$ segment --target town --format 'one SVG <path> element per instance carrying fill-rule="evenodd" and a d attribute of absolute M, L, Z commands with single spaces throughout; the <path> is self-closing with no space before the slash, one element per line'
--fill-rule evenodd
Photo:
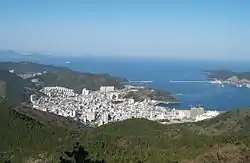
<path fill-rule="evenodd" d="M 243 78 L 243 79 L 236 76 L 232 76 L 228 78 L 223 80 L 215 78 L 212 79 L 214 80 L 209 81 L 209 83 L 215 85 L 219 85 L 223 87 L 224 87 L 225 84 L 234 85 L 238 87 L 243 87 L 250 88 L 250 83 L 249 79 L 247 79 Z"/>
<path fill-rule="evenodd" d="M 44 87 L 41 91 L 44 95 L 31 95 L 30 100 L 33 105 L 33 109 L 37 109 L 43 111 L 50 112 L 62 116 L 66 117 L 70 117 L 77 121 L 79 121 L 89 126 L 98 126 L 106 124 L 112 122 L 121 121 L 126 119 L 135 118 L 144 118 L 166 124 L 172 123 L 176 123 L 193 122 L 211 118 L 216 116 L 220 113 L 216 111 L 206 111 L 201 107 L 194 107 L 189 110 L 177 110 L 164 107 L 156 105 L 160 102 L 155 100 L 147 99 L 143 101 L 136 101 L 132 98 L 124 98 L 124 95 L 129 91 L 138 91 L 138 87 L 129 85 L 122 89 L 117 91 L 114 86 L 101 86 L 99 91 L 92 91 L 85 89 L 87 88 L 82 89 L 82 93 L 80 94 L 75 93 L 73 89 L 62 87 L 57 86 L 53 87 Z"/>

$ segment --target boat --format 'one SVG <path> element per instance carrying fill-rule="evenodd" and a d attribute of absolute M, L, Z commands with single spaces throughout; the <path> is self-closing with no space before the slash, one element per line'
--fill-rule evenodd
<path fill-rule="evenodd" d="M 68 61 L 63 62 L 66 64 L 67 64 L 71 63 Z"/>
<path fill-rule="evenodd" d="M 180 93 L 176 93 L 178 94 L 175 94 L 175 96 L 182 96 L 184 94 Z"/>
<path fill-rule="evenodd" d="M 242 87 L 242 85 L 240 84 L 235 85 L 238 87 Z"/>

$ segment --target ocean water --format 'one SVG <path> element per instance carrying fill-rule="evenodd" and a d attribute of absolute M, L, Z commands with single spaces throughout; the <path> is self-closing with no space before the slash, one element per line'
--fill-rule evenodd
<path fill-rule="evenodd" d="M 101 73 L 106 73 L 117 76 L 124 77 L 130 80 L 150 80 L 154 82 L 152 83 L 143 84 L 146 86 L 163 89 L 177 95 L 176 97 L 182 101 L 182 103 L 171 107 L 178 109 L 187 109 L 191 106 L 201 105 L 207 109 L 214 110 L 227 110 L 250 107 L 250 89 L 246 88 L 238 88 L 234 86 L 226 85 L 223 88 L 219 86 L 208 84 L 210 83 L 171 83 L 170 80 L 206 80 L 206 76 L 204 75 L 203 70 L 209 70 L 224 69 L 241 72 L 244 71 L 250 71 L 250 66 L 245 62 L 237 62 L 229 61 L 231 62 L 219 61 L 188 61 L 166 60 L 150 60 L 115 58 L 68 58 L 53 58 L 49 57 L 47 58 L 39 58 L 39 60 L 32 59 L 31 61 L 35 61 L 40 63 L 51 64 L 68 67 L 75 70 L 88 72 Z M 65 61 L 71 62 L 66 65 Z"/>

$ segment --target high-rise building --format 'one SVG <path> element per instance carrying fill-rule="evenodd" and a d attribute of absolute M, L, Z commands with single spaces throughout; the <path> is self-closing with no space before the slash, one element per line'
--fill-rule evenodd
<path fill-rule="evenodd" d="M 92 121 L 96 119 L 96 112 L 94 110 L 90 110 L 92 111 L 87 112 L 87 119 L 88 121 Z"/>
<path fill-rule="evenodd" d="M 105 93 L 113 92 L 115 89 L 115 87 L 113 86 L 101 86 L 100 88 L 100 92 Z"/>
<path fill-rule="evenodd" d="M 204 113 L 204 108 L 200 107 L 196 108 L 197 107 L 194 107 L 190 109 L 190 114 L 192 118 L 197 118 L 195 117 Z"/>
<path fill-rule="evenodd" d="M 85 88 L 83 88 L 82 91 L 82 95 L 87 95 L 85 96 L 89 95 L 89 90 L 88 90 Z"/>

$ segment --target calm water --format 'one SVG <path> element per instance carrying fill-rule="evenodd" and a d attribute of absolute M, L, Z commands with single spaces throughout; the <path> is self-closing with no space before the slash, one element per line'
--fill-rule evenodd
<path fill-rule="evenodd" d="M 169 80 L 205 80 L 205 77 L 201 70 L 214 69 L 227 69 L 235 71 L 250 71 L 250 66 L 243 62 L 230 62 L 188 61 L 171 61 L 163 60 L 159 61 L 153 60 L 149 61 L 149 60 L 114 59 L 94 58 L 55 58 L 41 58 L 38 60 L 31 59 L 32 61 L 36 61 L 41 63 L 52 64 L 63 66 L 66 66 L 75 70 L 99 73 L 107 73 L 114 75 L 128 78 L 130 80 L 151 80 L 155 82 L 146 85 L 163 89 L 171 92 L 174 94 L 182 94 L 176 97 L 184 102 L 181 104 L 172 107 L 183 109 L 188 108 L 192 105 L 203 105 L 206 109 L 227 110 L 238 108 L 242 108 L 250 106 L 250 89 L 244 88 L 239 88 L 227 85 L 223 88 L 219 86 L 210 85 L 209 83 L 170 83 Z M 70 64 L 65 64 L 64 61 L 70 61 Z"/>

